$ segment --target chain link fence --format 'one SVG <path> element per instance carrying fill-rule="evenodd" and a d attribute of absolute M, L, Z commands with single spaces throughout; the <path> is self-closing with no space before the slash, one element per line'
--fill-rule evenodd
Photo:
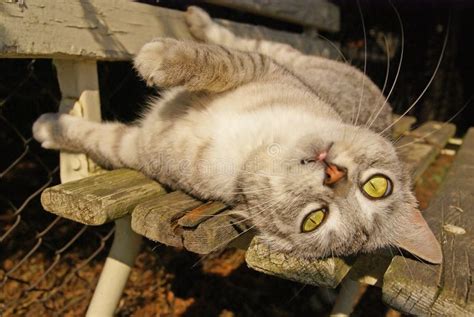
<path fill-rule="evenodd" d="M 90 275 L 90 268 L 101 266 L 113 234 L 113 226 L 93 228 L 75 223 L 44 212 L 40 203 L 40 194 L 45 188 L 59 183 L 58 154 L 51 151 L 45 151 L 32 139 L 31 127 L 35 119 L 43 113 L 57 111 L 60 99 L 60 94 L 54 68 L 51 60 L 7 59 L 0 62 L 0 239 L 0 316 L 21 316 L 31 314 L 38 316 L 64 315 L 73 306 L 79 304 L 84 308 L 95 286 L 98 274 Z"/>

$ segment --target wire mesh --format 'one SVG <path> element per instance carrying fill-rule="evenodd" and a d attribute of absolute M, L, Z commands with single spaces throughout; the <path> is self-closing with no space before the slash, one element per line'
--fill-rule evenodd
<path fill-rule="evenodd" d="M 40 200 L 41 192 L 46 188 L 59 183 L 59 156 L 57 152 L 43 149 L 32 137 L 31 128 L 34 122 L 42 113 L 58 111 L 61 95 L 53 62 L 47 59 L 0 59 L 0 316 L 83 316 L 86 310 L 101 271 L 113 237 L 114 229 L 113 224 L 96 227 L 85 226 L 56 216 L 43 210 Z M 138 79 L 129 62 L 100 62 L 98 69 L 103 119 L 110 120 L 132 121 L 141 110 L 139 105 L 144 105 L 146 97 L 154 93 Z M 147 298 L 146 303 L 159 302 L 160 311 L 173 311 L 174 300 L 170 302 L 169 275 L 163 271 L 163 266 L 158 262 L 152 249 L 153 245 L 149 243 L 137 259 L 136 268 L 131 277 L 131 289 L 127 289 L 117 314 L 126 316 L 144 304 L 143 297 Z M 145 290 L 146 296 L 138 296 L 134 288 L 138 285 L 141 290 Z M 143 272 L 149 278 L 145 282 L 139 278 Z"/>
<path fill-rule="evenodd" d="M 76 310 L 83 313 L 98 277 L 90 268 L 101 266 L 114 230 L 110 225 L 97 228 L 93 228 L 75 223 L 44 212 L 40 203 L 40 194 L 46 188 L 58 183 L 58 153 L 43 150 L 31 137 L 31 127 L 35 119 L 42 113 L 57 111 L 60 98 L 60 94 L 53 64 L 50 60 L 24 60 L 9 59 L 0 61 L 0 224 L 0 316 L 21 316 L 33 313 L 37 316 L 60 315 L 74 305 L 82 305 Z"/>

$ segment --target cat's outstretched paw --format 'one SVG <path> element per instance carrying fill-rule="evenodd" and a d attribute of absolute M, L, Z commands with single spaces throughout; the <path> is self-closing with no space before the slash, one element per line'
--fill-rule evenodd
<path fill-rule="evenodd" d="M 33 136 L 41 145 L 43 148 L 50 149 L 59 149 L 60 145 L 58 141 L 58 135 L 60 135 L 60 116 L 65 116 L 57 113 L 45 113 L 40 116 L 34 123 L 32 128 Z"/>
<path fill-rule="evenodd" d="M 185 16 L 185 20 L 187 24 L 192 35 L 197 39 L 203 41 L 208 41 L 208 36 L 207 36 L 214 24 L 214 23 L 210 17 L 205 11 L 198 7 L 194 6 L 190 6 L 187 10 Z"/>

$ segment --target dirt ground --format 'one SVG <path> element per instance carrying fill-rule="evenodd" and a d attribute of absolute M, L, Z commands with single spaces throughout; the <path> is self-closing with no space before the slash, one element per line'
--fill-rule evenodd
<path fill-rule="evenodd" d="M 117 316 L 287 316 L 328 315 L 336 297 L 337 290 L 307 286 L 258 273 L 246 267 L 243 251 L 230 249 L 205 257 L 146 241 L 139 255 L 117 310 Z M 84 228 L 65 220 L 59 220 L 47 239 L 51 243 L 68 239 L 75 235 L 80 235 L 71 247 L 58 255 L 57 249 L 52 245 L 50 250 L 39 248 L 18 267 L 14 269 L 25 256 L 29 239 L 27 232 L 20 232 L 23 236 L 6 243 L 1 259 L 0 279 L 4 284 L 0 292 L 0 310 L 2 316 L 83 316 L 91 296 L 112 239 L 112 225 L 97 228 Z M 441 182 L 454 157 L 441 155 L 417 184 L 416 191 L 421 207 L 425 208 Z M 380 289 L 373 287 L 361 289 L 361 299 L 354 311 L 354 316 L 399 316 L 400 314 L 388 308 L 382 303 Z M 51 221 L 45 213 L 38 214 L 40 206 L 36 203 L 31 209 L 46 220 Z M 31 288 L 31 282 L 42 275 L 46 277 Z"/>

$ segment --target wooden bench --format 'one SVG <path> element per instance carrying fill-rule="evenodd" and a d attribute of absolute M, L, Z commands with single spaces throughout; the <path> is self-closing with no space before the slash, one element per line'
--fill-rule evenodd
<path fill-rule="evenodd" d="M 439 191 L 424 214 L 427 221 L 441 243 L 444 259 L 441 266 L 430 266 L 415 260 L 398 256 L 394 257 L 383 278 L 383 300 L 388 304 L 403 312 L 416 315 L 463 316 L 474 316 L 473 264 L 474 258 L 474 218 L 472 214 L 474 205 L 474 128 L 471 128 L 465 136 L 463 144 L 456 157 Z"/>
<path fill-rule="evenodd" d="M 205 254 L 224 247 L 235 246 L 246 249 L 246 261 L 249 267 L 265 273 L 307 284 L 332 287 L 351 281 L 382 286 L 385 302 L 404 312 L 422 314 L 455 312 L 461 314 L 472 313 L 470 250 L 466 252 L 462 247 L 470 247 L 472 239 L 469 225 L 472 220 L 468 212 L 460 213 L 463 208 L 473 205 L 471 197 L 460 206 L 454 201 L 451 209 L 439 208 L 445 191 L 448 198 L 464 176 L 472 177 L 472 160 L 473 132 L 471 129 L 442 191 L 427 213 L 428 220 L 442 242 L 445 261 L 441 267 L 431 266 L 427 269 L 416 261 L 383 253 L 346 258 L 333 258 L 310 261 L 291 257 L 274 251 L 260 241 L 255 232 L 247 230 L 243 224 L 228 216 L 228 207 L 219 202 L 202 202 L 179 191 L 168 193 L 158 184 L 138 172 L 124 169 L 107 172 L 100 170 L 86 156 L 61 153 L 61 176 L 63 184 L 49 188 L 43 192 L 41 199 L 45 210 L 87 225 L 99 225 L 112 221 L 116 221 L 116 236 L 94 297 L 88 314 L 100 316 L 111 315 L 117 303 L 140 243 L 140 236 L 169 245 L 182 247 L 193 252 Z M 60 111 L 70 112 L 92 120 L 100 120 L 100 106 L 96 68 L 96 60 L 130 60 L 143 44 L 158 35 L 191 40 L 181 12 L 122 0 L 55 1 L 39 0 L 28 4 L 28 9 L 22 12 L 13 4 L 0 2 L 0 14 L 5 32 L 0 47 L 1 57 L 53 58 L 58 70 L 58 77 L 63 97 Z M 280 0 L 269 6 L 269 1 L 250 1 L 210 0 L 206 2 L 303 25 L 305 33 L 297 34 L 220 20 L 224 24 L 238 34 L 285 42 L 307 53 L 339 58 L 339 53 L 334 45 L 318 38 L 314 30 L 339 31 L 339 12 L 337 7 L 323 0 L 294 2 L 284 5 Z M 454 135 L 455 127 L 451 124 L 429 122 L 410 132 L 414 118 L 404 117 L 395 125 L 394 136 L 399 137 L 400 155 L 410 168 L 416 181 Z M 462 259 L 462 270 L 453 271 L 452 266 Z M 440 219 L 450 220 L 441 225 Z M 467 232 L 460 234 L 462 227 Z M 113 266 L 113 275 L 108 268 Z"/>

